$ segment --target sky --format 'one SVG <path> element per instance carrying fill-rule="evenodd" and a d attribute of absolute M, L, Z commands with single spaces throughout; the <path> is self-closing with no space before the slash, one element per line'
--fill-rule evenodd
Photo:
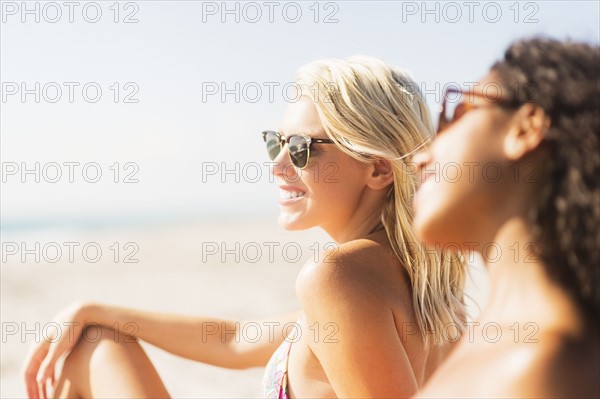
<path fill-rule="evenodd" d="M 293 81 L 295 71 L 304 64 L 321 58 L 346 58 L 357 54 L 377 57 L 410 71 L 435 115 L 445 86 L 452 84 L 465 85 L 480 78 L 513 40 L 538 35 L 600 43 L 600 13 L 598 1 L 476 1 L 456 2 L 368 1 L 278 2 L 122 1 L 72 2 L 2 1 L 0 33 L 0 157 L 2 168 L 0 200 L 2 229 L 31 228 L 46 224 L 106 225 L 170 219 L 228 220 L 274 218 L 277 212 L 277 189 L 268 171 L 266 151 L 259 133 L 266 129 L 277 129 L 286 105 L 295 100 Z"/>

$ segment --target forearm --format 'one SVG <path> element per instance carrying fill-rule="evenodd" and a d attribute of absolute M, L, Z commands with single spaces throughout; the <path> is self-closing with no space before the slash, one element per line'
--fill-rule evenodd
<path fill-rule="evenodd" d="M 173 354 L 190 359 L 227 368 L 241 368 L 246 362 L 235 351 L 235 345 L 238 323 L 230 320 L 177 315 L 144 311 L 118 307 L 95 304 L 89 304 L 82 308 L 83 318 L 86 324 L 98 324 L 117 329 L 123 333 L 147 342 Z"/>

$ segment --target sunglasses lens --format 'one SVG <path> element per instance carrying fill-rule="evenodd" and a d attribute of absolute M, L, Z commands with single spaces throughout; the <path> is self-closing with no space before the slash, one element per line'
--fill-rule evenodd
<path fill-rule="evenodd" d="M 303 168 L 307 165 L 308 159 L 308 145 L 307 140 L 300 136 L 291 137 L 288 145 L 290 156 L 292 161 L 295 166 L 299 168 Z"/>
<path fill-rule="evenodd" d="M 445 129 L 448 124 L 448 122 L 445 117 L 445 113 L 443 111 L 439 116 L 437 128 L 437 134 L 438 134 Z"/>
<path fill-rule="evenodd" d="M 272 161 L 276 158 L 281 150 L 281 144 L 279 136 L 274 132 L 268 131 L 263 134 L 264 140 L 266 144 L 269 157 Z"/>
<path fill-rule="evenodd" d="M 464 102 L 463 94 L 459 92 L 452 91 L 445 94 L 442 110 L 439 117 L 438 126 L 437 132 L 439 133 L 446 128 L 452 123 L 462 116 L 462 110 Z"/>
<path fill-rule="evenodd" d="M 460 95 L 455 95 L 450 98 L 446 99 L 445 109 L 445 113 L 444 117 L 448 122 L 452 122 L 454 120 L 457 107 L 463 102 L 463 100 Z"/>

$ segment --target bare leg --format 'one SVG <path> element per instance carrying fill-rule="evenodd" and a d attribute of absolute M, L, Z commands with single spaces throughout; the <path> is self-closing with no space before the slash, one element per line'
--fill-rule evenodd
<path fill-rule="evenodd" d="M 57 381 L 54 396 L 59 398 L 169 398 L 169 395 L 152 363 L 136 340 L 109 328 L 97 326 L 92 326 L 87 328 L 77 344 L 65 361 L 61 375 Z"/>

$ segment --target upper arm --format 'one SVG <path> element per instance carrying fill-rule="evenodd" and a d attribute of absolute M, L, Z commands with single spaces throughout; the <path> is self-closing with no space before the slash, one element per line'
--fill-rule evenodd
<path fill-rule="evenodd" d="M 308 265 L 301 273 L 297 285 L 298 295 L 304 310 L 308 325 L 322 330 L 327 323 L 335 323 L 336 334 L 327 341 L 322 334 L 316 335 L 317 339 L 311 339 L 309 345 L 321 364 L 333 389 L 338 397 L 408 397 L 417 391 L 417 383 L 406 353 L 398 333 L 392 310 L 378 293 L 378 282 L 361 267 L 354 269 L 352 264 L 342 261 L 335 264 L 329 263 Z"/>

